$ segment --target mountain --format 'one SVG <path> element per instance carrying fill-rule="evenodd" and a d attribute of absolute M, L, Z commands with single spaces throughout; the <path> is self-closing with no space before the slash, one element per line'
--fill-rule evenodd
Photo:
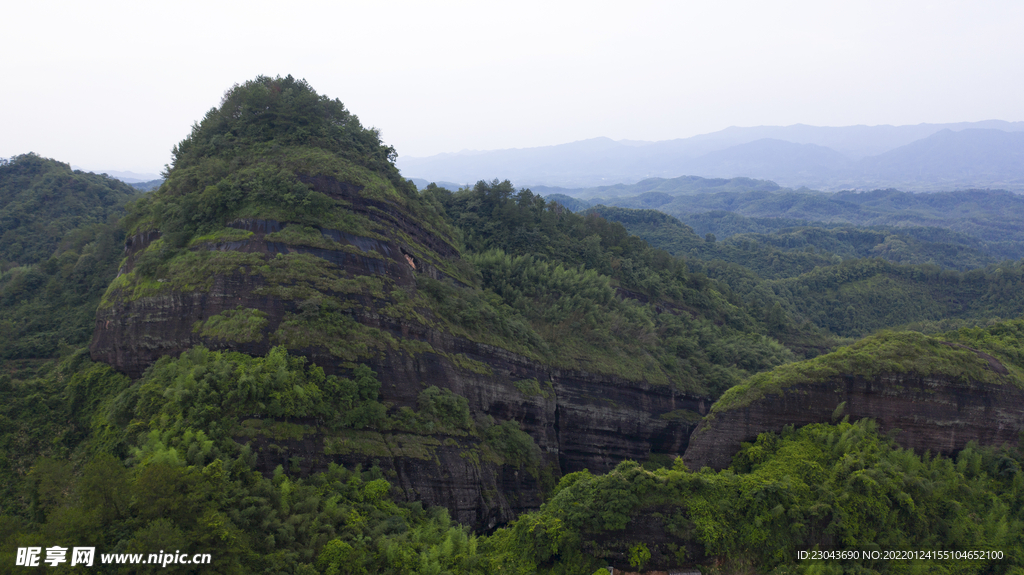
<path fill-rule="evenodd" d="M 166 183 L 136 203 L 126 221 L 125 260 L 99 305 L 89 356 L 137 380 L 172 357 L 186 358 L 195 348 L 265 357 L 279 348 L 314 363 L 326 376 L 352 379 L 364 370 L 380 389 L 365 396 L 367 419 L 324 418 L 312 407 L 241 413 L 225 404 L 220 428 L 231 434 L 246 434 L 258 470 L 270 476 L 279 465 L 303 476 L 323 473 L 333 465 L 376 465 L 392 477 L 406 500 L 447 507 L 458 520 L 484 530 L 540 505 L 544 492 L 563 475 L 582 469 L 607 470 L 622 459 L 681 454 L 693 421 L 660 416 L 683 409 L 698 415 L 714 396 L 751 373 L 786 361 L 793 353 L 769 336 L 762 322 L 719 294 L 714 285 L 685 273 L 682 264 L 630 237 L 621 226 L 567 212 L 507 183 L 483 184 L 455 193 L 432 186 L 421 193 L 390 164 L 393 152 L 337 102 L 325 99 L 297 80 L 262 78 L 235 89 L 176 147 Z M 254 417 L 264 426 L 298 425 L 296 433 L 278 439 L 249 428 Z M 302 406 L 301 398 L 288 396 L 288 405 Z M 631 262 L 626 268 L 615 264 L 621 256 Z M 448 420 L 450 408 L 463 415 Z"/>
<path fill-rule="evenodd" d="M 853 162 L 838 152 L 816 144 L 800 144 L 774 139 L 761 139 L 753 142 L 738 145 L 722 150 L 708 153 L 685 164 L 687 172 L 716 177 L 759 177 L 790 184 L 794 182 L 816 182 L 832 174 L 845 172 L 852 167 Z"/>
<path fill-rule="evenodd" d="M 960 171 L 952 178 L 943 159 L 955 151 L 943 152 L 929 144 L 897 152 L 901 148 L 946 132 L 963 135 L 963 144 L 950 144 L 992 150 L 1009 145 L 1009 149 L 995 154 L 1012 158 L 1016 153 L 1014 134 L 1024 133 L 1024 122 L 993 121 L 909 126 L 877 126 L 821 127 L 807 126 L 732 128 L 690 138 L 657 142 L 616 142 L 605 137 L 554 146 L 509 150 L 462 152 L 422 158 L 400 157 L 397 163 L 405 175 L 433 181 L 473 182 L 500 174 L 523 186 L 582 188 L 635 183 L 646 178 L 675 178 L 682 175 L 729 178 L 741 176 L 775 181 L 784 186 L 834 189 L 902 187 L 909 190 L 926 191 L 993 186 L 993 182 L 1006 182 L 1003 188 L 1024 190 L 1020 164 L 1009 161 L 993 164 L 983 174 Z"/>
<path fill-rule="evenodd" d="M 1019 407 L 1024 400 L 1019 350 L 1024 343 L 1021 319 L 935 338 L 909 333 L 883 334 L 810 361 L 790 364 L 756 376 L 719 399 L 701 424 L 683 461 L 656 470 L 627 460 L 605 475 L 580 472 L 565 480 L 541 510 L 526 515 L 495 537 L 504 545 L 515 541 L 516 556 L 504 565 L 525 571 L 586 573 L 600 564 L 647 573 L 708 567 L 727 573 L 779 573 L 828 564 L 837 571 L 888 572 L 888 564 L 869 549 L 871 542 L 941 541 L 954 547 L 981 543 L 989 532 L 1015 549 L 1020 538 L 997 527 L 1021 519 L 1018 433 L 1024 424 Z M 944 559 L 916 559 L 926 570 L 943 564 L 979 568 L 972 560 L 950 554 Z M 1002 555 L 980 560 L 994 570 L 1020 561 Z M 867 554 L 831 560 L 833 551 L 850 553 L 854 547 Z M 1002 444 L 999 448 L 983 448 L 974 442 Z"/>
<path fill-rule="evenodd" d="M 926 185 L 938 189 L 944 188 L 967 187 L 1021 190 L 1024 186 L 1024 172 L 1020 171 L 1024 163 L 1024 132 L 1010 132 L 988 129 L 970 129 L 961 131 L 944 130 L 926 138 L 877 156 L 863 159 L 859 167 L 860 179 L 870 185 L 881 182 L 892 183 L 891 187 L 918 188 Z"/>
<path fill-rule="evenodd" d="M 140 191 L 146 192 L 147 191 L 152 191 L 160 187 L 163 184 L 164 180 L 163 178 L 153 180 L 140 182 L 131 182 L 130 185 Z"/>
<path fill-rule="evenodd" d="M 478 152 L 471 151 L 439 155 L 428 158 L 400 157 L 397 164 L 405 176 L 425 179 L 434 182 L 447 181 L 473 183 L 497 174 L 519 183 L 543 183 L 550 185 L 578 187 L 625 181 L 635 173 L 643 173 L 650 166 L 655 166 L 665 154 L 646 146 L 639 147 L 620 143 L 607 138 L 596 138 L 566 144 L 533 148 Z"/>
<path fill-rule="evenodd" d="M 855 419 L 872 418 L 882 432 L 891 430 L 903 448 L 949 454 L 963 450 L 969 442 L 1013 445 L 1024 428 L 1024 417 L 1019 408 L 1024 402 L 1024 366 L 1014 360 L 1024 343 L 1024 322 L 1019 320 L 981 332 L 954 334 L 946 340 L 913 333 L 888 333 L 863 339 L 854 345 L 807 362 L 792 364 L 751 378 L 747 383 L 729 390 L 714 406 L 694 435 L 684 460 L 691 469 L 727 467 L 743 441 L 752 441 L 765 431 L 781 432 L 784 426 L 831 422 L 845 416 Z M 984 336 L 1001 335 L 998 343 Z"/>
<path fill-rule="evenodd" d="M 130 171 L 106 170 L 87 170 L 92 173 L 103 174 L 129 184 L 136 184 L 149 182 L 161 179 L 160 175 L 152 173 L 138 173 Z M 76 166 L 74 169 L 78 170 L 82 169 Z"/>
<path fill-rule="evenodd" d="M 415 178 L 409 178 L 416 185 L 418 189 L 422 190 L 432 183 L 438 186 L 453 190 L 457 190 L 465 187 L 469 187 L 469 184 L 459 184 L 452 182 L 447 182 L 443 181 L 437 182 L 431 182 L 423 179 Z"/>
<path fill-rule="evenodd" d="M 889 125 L 868 126 L 862 125 L 839 127 L 823 127 L 798 124 L 782 127 L 771 126 L 749 127 L 732 127 L 716 132 L 692 137 L 683 141 L 707 142 L 708 149 L 704 153 L 762 139 L 774 139 L 799 144 L 812 144 L 829 148 L 854 161 L 870 156 L 878 155 L 932 135 L 943 130 L 958 131 L 969 129 L 991 129 L 1009 132 L 1024 132 L 1024 122 L 1009 122 L 998 120 L 937 124 L 924 124 L 895 126 Z"/>
<path fill-rule="evenodd" d="M 553 194 L 559 194 L 587 200 L 589 204 L 603 203 L 608 199 L 633 197 L 649 193 L 658 193 L 670 195 L 741 191 L 777 191 L 783 189 L 773 182 L 764 180 L 755 180 L 748 178 L 705 178 L 694 176 L 683 176 L 671 179 L 657 178 L 649 178 L 633 184 L 619 184 L 583 189 L 576 189 L 542 186 L 536 186 L 531 189 L 536 193 L 547 197 Z"/>
<path fill-rule="evenodd" d="M 707 180 L 685 177 L 669 180 L 653 179 L 634 185 L 577 190 L 581 199 L 569 197 L 562 193 L 549 196 L 579 211 L 600 205 L 637 209 L 655 209 L 675 217 L 700 230 L 700 234 L 713 233 L 722 240 L 736 233 L 762 233 L 792 227 L 834 228 L 849 225 L 863 227 L 884 227 L 904 234 L 903 229 L 920 228 L 942 229 L 966 236 L 954 242 L 973 244 L 997 259 L 1019 259 L 1024 256 L 1020 246 L 1024 244 L 1024 199 L 1021 195 L 999 190 L 975 190 L 918 194 L 891 189 L 866 192 L 847 191 L 831 193 L 774 188 L 772 183 L 747 179 Z M 933 230 L 924 235 L 938 238 Z M 606 193 L 608 197 L 592 197 Z M 623 195 L 612 196 L 615 191 Z"/>
<path fill-rule="evenodd" d="M 11 264 L 25 265 L 42 261 L 50 257 L 67 234 L 74 230 L 91 225 L 104 224 L 111 218 L 122 214 L 126 202 L 137 195 L 134 189 L 112 178 L 72 170 L 68 165 L 29 153 L 0 162 L 0 265 L 7 266 Z"/>

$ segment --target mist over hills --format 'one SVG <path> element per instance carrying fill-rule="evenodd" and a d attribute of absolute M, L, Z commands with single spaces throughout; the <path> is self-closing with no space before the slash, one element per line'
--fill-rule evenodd
<path fill-rule="evenodd" d="M 523 186 L 552 186 L 578 188 L 635 183 L 648 178 L 674 178 L 685 175 L 719 178 L 743 177 L 770 180 L 786 187 L 806 186 L 825 190 L 898 188 L 916 192 L 989 187 L 1024 192 L 1024 122 L 994 121 L 890 126 L 817 127 L 799 124 L 783 127 L 732 128 L 689 138 L 656 142 L 616 141 L 602 137 L 565 144 L 533 148 L 449 153 L 424 158 L 400 157 L 397 164 L 406 177 L 467 184 L 499 175 Z"/>

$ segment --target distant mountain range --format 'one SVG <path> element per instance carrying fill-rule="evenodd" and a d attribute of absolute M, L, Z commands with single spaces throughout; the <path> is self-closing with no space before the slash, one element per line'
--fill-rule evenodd
<path fill-rule="evenodd" d="M 619 141 L 600 138 L 547 147 L 450 153 L 423 158 L 400 157 L 397 163 L 405 177 L 470 184 L 482 179 L 510 179 L 518 186 L 551 186 L 581 188 L 634 183 L 651 177 L 668 178 L 690 175 L 712 178 L 744 177 L 770 180 L 784 187 L 807 187 L 825 190 L 895 188 L 914 191 L 932 191 L 975 188 L 998 188 L 1024 192 L 1024 122 L 993 121 L 905 126 L 820 127 L 801 125 L 774 127 L 731 128 L 689 138 L 655 142 Z"/>
<path fill-rule="evenodd" d="M 149 173 L 138 173 L 130 171 L 106 170 L 91 170 L 72 165 L 72 169 L 99 174 L 105 174 L 113 178 L 129 184 L 147 183 L 158 180 L 162 180 L 160 175 Z"/>

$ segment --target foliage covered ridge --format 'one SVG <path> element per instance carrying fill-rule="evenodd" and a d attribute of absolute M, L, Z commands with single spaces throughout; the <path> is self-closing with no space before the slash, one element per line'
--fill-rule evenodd
<path fill-rule="evenodd" d="M 124 231 L 118 222 L 125 212 L 125 204 L 138 196 L 133 188 L 109 177 L 73 170 L 66 164 L 29 153 L 0 161 L 0 359 L 32 361 L 56 357 L 60 353 L 87 343 L 93 332 L 96 306 L 102 293 L 116 273 Z"/>
<path fill-rule="evenodd" d="M 413 220 L 452 249 L 453 231 L 433 207 L 423 202 L 412 184 L 401 178 L 393 163 L 394 149 L 382 143 L 377 129 L 366 128 L 338 101 L 316 93 L 305 81 L 287 77 L 261 77 L 229 89 L 218 108 L 213 108 L 174 149 L 165 182 L 158 191 L 133 205 L 127 224 L 130 234 L 158 229 L 168 240 L 164 250 L 184 247 L 192 238 L 219 232 L 231 221 L 241 218 L 262 218 L 300 225 L 320 225 L 360 235 L 382 237 L 389 234 L 395 212 L 403 213 L 402 219 Z"/>
<path fill-rule="evenodd" d="M 884 332 L 811 360 L 793 363 L 751 376 L 747 381 L 725 392 L 693 435 L 684 459 L 695 470 L 706 465 L 722 469 L 740 444 L 766 431 L 778 432 L 786 426 L 835 421 L 843 417 L 875 419 L 882 430 L 893 433 L 902 447 L 953 455 L 972 441 L 995 446 L 1016 444 L 1024 426 L 1024 364 L 1020 359 L 1024 342 L 1024 318 L 992 324 L 986 328 L 965 328 L 936 338 L 915 332 Z"/>
<path fill-rule="evenodd" d="M 272 143 L 278 146 L 294 146 L 318 148 L 342 155 L 348 159 L 371 170 L 397 176 L 398 172 L 393 163 L 396 153 L 393 147 L 382 144 L 378 129 L 363 127 L 358 118 L 347 110 L 340 100 L 317 94 L 305 80 L 296 80 L 290 75 L 284 78 L 261 76 L 242 85 L 237 84 L 226 92 L 219 106 L 208 111 L 203 120 L 193 126 L 192 133 L 173 148 L 173 160 L 168 172 L 196 165 L 204 158 L 214 156 L 233 157 L 251 144 Z"/>
<path fill-rule="evenodd" d="M 878 573 L 929 572 L 954 573 L 1014 573 L 1023 562 L 1020 553 L 1024 484 L 1021 450 L 969 445 L 954 458 L 918 454 L 901 448 L 869 419 L 854 422 L 820 423 L 761 434 L 741 446 L 728 469 L 691 471 L 679 460 L 670 468 L 650 469 L 628 460 L 608 474 L 575 473 L 562 478 L 551 499 L 537 512 L 526 515 L 489 538 L 483 548 L 502 552 L 497 558 L 505 573 L 588 573 L 610 564 L 621 570 L 669 570 L 700 565 L 703 573 Z M 976 561 L 883 561 L 864 556 L 848 561 L 799 560 L 798 550 L 822 550 L 966 549 L 1001 550 L 1000 554 Z"/>
<path fill-rule="evenodd" d="M 273 344 L 325 355 L 336 361 L 367 360 L 387 350 L 418 354 L 433 346 L 399 341 L 392 334 L 408 322 L 514 352 L 549 365 L 674 386 L 692 393 L 715 395 L 751 372 L 789 360 L 791 354 L 762 323 L 721 287 L 687 272 L 685 265 L 597 217 L 580 217 L 506 182 L 479 182 L 474 188 L 453 192 L 434 187 L 421 194 L 399 177 L 377 132 L 366 128 L 337 101 L 319 95 L 302 80 L 263 77 L 232 88 L 177 147 L 162 188 L 133 204 L 126 222 L 131 244 L 119 277 L 109 287 L 100 308 L 94 358 L 114 359 L 117 342 L 148 341 L 137 350 L 146 358 L 128 371 L 136 376 L 161 353 L 177 353 L 196 343 L 216 347 L 238 344 L 250 352 L 263 353 Z M 157 306 L 179 297 L 204 298 L 177 344 L 158 333 L 131 332 L 138 327 L 125 323 L 128 308 Z M 248 316 L 233 309 L 259 309 L 261 303 L 243 301 L 245 294 L 282 301 L 281 311 L 247 324 L 233 337 L 228 328 Z M 212 300 L 230 286 L 244 297 L 228 307 Z M 782 317 L 774 318 L 773 328 L 794 330 Z M 262 338 L 250 329 L 261 323 Z M 345 346 L 330 343 L 347 337 Z"/>
<path fill-rule="evenodd" d="M 371 326 L 358 327 L 358 310 L 385 307 L 394 289 L 414 287 L 413 271 L 463 284 L 473 281 L 461 259 L 454 230 L 437 207 L 417 193 L 414 186 L 400 177 L 393 164 L 393 150 L 380 142 L 378 131 L 366 128 L 337 101 L 319 95 L 302 80 L 261 77 L 227 91 L 220 107 L 212 110 L 175 149 L 163 186 L 130 206 L 126 224 L 129 231 L 127 258 L 101 301 L 93 357 L 111 360 L 119 341 L 148 340 L 156 353 L 143 352 L 136 365 L 118 367 L 136 376 L 162 353 L 177 353 L 199 343 L 220 347 L 240 344 L 249 352 L 264 353 L 274 344 L 286 344 L 292 349 L 319 349 L 346 361 L 394 346 L 394 338 Z M 208 298 L 186 314 L 193 316 L 189 323 L 202 322 L 234 308 L 260 309 L 270 297 L 282 302 L 263 322 L 259 337 L 247 328 L 234 335 L 223 328 L 211 339 L 211 329 L 177 332 L 169 338 L 152 330 L 127 336 L 124 331 L 140 327 L 123 323 L 125 309 L 161 305 L 170 298 Z M 334 350 L 324 339 L 348 333 L 359 331 L 370 352 Z M 318 308 L 334 319 L 311 329 L 300 309 Z M 419 316 L 410 306 L 397 315 Z"/>
<path fill-rule="evenodd" d="M 916 332 L 885 332 L 859 340 L 855 343 L 814 359 L 789 364 L 751 376 L 747 381 L 728 390 L 712 407 L 712 413 L 745 406 L 769 393 L 779 394 L 789 386 L 826 381 L 837 377 L 852 376 L 869 379 L 885 374 L 905 374 L 948 379 L 955 382 L 975 381 L 1000 385 L 1007 384 L 1024 389 L 1024 367 L 1019 350 L 1024 344 L 1024 318 L 1004 322 L 985 328 L 967 328 L 938 337 L 929 336 Z"/>

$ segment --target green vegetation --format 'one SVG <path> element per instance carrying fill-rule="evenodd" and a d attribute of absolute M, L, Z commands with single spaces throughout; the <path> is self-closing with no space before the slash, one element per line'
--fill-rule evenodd
<path fill-rule="evenodd" d="M 1024 364 L 1021 353 L 1024 348 L 1024 319 L 1018 319 L 987 328 L 966 329 L 943 337 L 932 337 L 915 332 L 883 332 L 814 359 L 785 365 L 753 375 L 743 383 L 727 390 L 713 406 L 711 413 L 742 407 L 768 394 L 781 394 L 785 388 L 800 384 L 829 382 L 849 373 L 869 379 L 884 373 L 912 373 L 928 377 L 941 377 L 961 381 L 969 380 L 994 384 L 1009 384 L 1024 388 Z M 978 355 L 977 351 L 983 351 L 1005 359 L 1001 363 L 1009 372 L 1004 375 L 992 370 L 987 359 Z M 962 344 L 952 346 L 946 340 Z"/>
<path fill-rule="evenodd" d="M 261 310 L 253 309 L 240 309 L 228 310 L 197 323 L 192 330 L 203 336 L 246 343 L 263 339 L 263 328 L 267 322 L 267 314 Z"/>
<path fill-rule="evenodd" d="M 679 219 L 690 226 L 701 236 L 711 233 L 721 240 L 737 234 L 773 235 L 789 228 L 810 227 L 828 229 L 857 227 L 863 232 L 879 231 L 911 240 L 910 250 L 899 255 L 904 263 L 932 263 L 962 269 L 999 261 L 1024 258 L 1024 200 L 1017 194 L 996 190 L 975 190 L 916 194 L 889 189 L 866 192 L 825 193 L 808 190 L 785 190 L 776 188 L 738 189 L 730 191 L 673 189 L 588 201 L 584 207 L 579 200 L 566 202 L 575 210 L 596 207 L 603 212 L 617 208 L 654 209 Z M 955 251 L 961 251 L 967 262 L 956 262 Z"/>
<path fill-rule="evenodd" d="M 480 182 L 472 189 L 453 192 L 429 185 L 421 194 L 389 164 L 390 150 L 339 103 L 316 94 L 306 83 L 289 78 L 261 78 L 233 88 L 176 149 L 162 188 L 130 206 L 126 225 L 132 233 L 159 230 L 162 235 L 134 257 L 134 268 L 109 285 L 100 307 L 178 293 L 209 292 L 217 277 L 233 277 L 253 283 L 257 294 L 295 302 L 267 340 L 294 351 L 320 349 L 346 363 L 369 360 L 388 350 L 415 355 L 440 352 L 425 342 L 400 340 L 385 330 L 356 320 L 364 310 L 500 347 L 555 367 L 616 375 L 714 396 L 752 373 L 778 365 L 795 357 L 777 338 L 812 342 L 808 346 L 827 347 L 832 343 L 780 313 L 771 316 L 748 306 L 723 285 L 689 272 L 684 264 L 601 218 L 575 215 L 525 190 L 516 192 L 509 182 Z M 265 239 L 298 247 L 363 252 L 329 238 L 326 229 L 375 241 L 395 235 L 417 260 L 444 272 L 442 280 L 418 274 L 415 291 L 398 287 L 389 275 L 352 277 L 338 265 L 301 249 L 271 257 L 256 253 L 215 249 L 246 238 L 232 227 L 249 220 L 274 220 L 279 228 Z M 251 314 L 227 312 L 194 328 L 209 341 L 260 342 L 263 323 Z M 402 214 L 463 253 L 461 258 L 444 257 L 387 223 L 387 214 Z M 454 365 L 475 373 L 490 374 L 490 367 L 459 355 L 445 354 Z M 328 195 L 312 188 L 318 178 L 331 178 L 350 192 Z"/>
<path fill-rule="evenodd" d="M 0 267 L 41 263 L 54 256 L 69 233 L 103 224 L 114 223 L 123 213 L 123 204 L 138 194 L 129 186 L 119 181 L 100 175 L 71 170 L 68 165 L 29 153 L 15 157 L 0 163 Z"/>
<path fill-rule="evenodd" d="M 519 424 L 514 421 L 505 421 L 486 430 L 484 435 L 488 444 L 492 447 L 494 451 L 502 457 L 503 462 L 518 467 L 525 467 L 536 475 L 537 467 L 540 462 L 540 451 L 530 435 L 521 430 Z"/>
<path fill-rule="evenodd" d="M 869 419 L 854 423 L 816 424 L 778 434 L 764 434 L 736 454 L 732 467 L 717 473 L 687 471 L 680 461 L 671 469 L 648 470 L 628 460 L 606 475 L 578 472 L 564 477 L 549 502 L 537 513 L 526 514 L 482 543 L 481 548 L 496 555 L 504 573 L 589 573 L 608 563 L 639 565 L 649 560 L 662 568 L 717 556 L 712 572 L 897 573 L 923 571 L 934 573 L 1012 573 L 1024 566 L 1024 477 L 1022 452 L 969 446 L 954 459 L 915 455 L 878 434 Z M 796 552 L 809 549 L 884 550 L 998 550 L 1004 553 L 1004 560 L 890 561 L 863 559 L 844 561 L 798 561 Z"/>
<path fill-rule="evenodd" d="M 1024 312 L 1024 301 L 1017 287 L 1024 278 L 1020 262 L 993 263 L 995 258 L 982 252 L 991 244 L 957 233 L 937 228 L 900 228 L 896 230 L 869 230 L 847 227 L 782 227 L 769 234 L 740 233 L 724 241 L 698 237 L 694 230 L 670 216 L 657 211 L 599 207 L 591 211 L 622 223 L 632 232 L 676 255 L 684 256 L 690 269 L 725 283 L 752 308 L 753 315 L 763 317 L 769 325 L 806 323 L 841 337 L 863 336 L 884 328 L 910 326 L 935 332 L 954 327 L 951 319 L 967 325 L 993 318 L 1015 317 Z M 799 339 L 777 327 L 775 336 L 795 349 L 803 348 Z"/>
<path fill-rule="evenodd" d="M 526 396 L 539 396 L 548 399 L 554 399 L 555 393 L 551 382 L 541 382 L 536 379 L 530 379 L 520 380 L 512 383 L 516 388 Z"/>
<path fill-rule="evenodd" d="M 728 178 L 706 178 L 695 176 L 683 176 L 669 179 L 659 178 L 648 178 L 633 184 L 618 184 L 585 189 L 569 190 L 562 188 L 540 188 L 547 198 L 550 192 L 571 191 L 580 198 L 589 198 L 581 201 L 594 205 L 611 202 L 607 198 L 625 202 L 643 202 L 650 203 L 655 197 L 657 201 L 666 202 L 678 195 L 708 195 L 720 192 L 775 192 L 784 190 L 777 184 L 768 180 L 760 180 L 744 177 Z M 623 207 L 639 207 L 629 205 Z"/>
<path fill-rule="evenodd" d="M 445 510 L 392 500 L 392 486 L 377 467 L 348 470 L 332 464 L 302 480 L 293 477 L 280 467 L 268 476 L 255 471 L 260 439 L 279 442 L 306 437 L 324 437 L 328 452 L 373 451 L 365 434 L 374 433 L 385 452 L 428 459 L 441 441 L 421 434 L 458 433 L 480 436 L 506 463 L 535 470 L 537 448 L 530 437 L 508 422 L 478 432 L 464 398 L 431 386 L 420 394 L 418 411 L 389 409 L 377 400 L 381 384 L 369 367 L 358 366 L 349 379 L 323 375 L 323 370 L 276 347 L 264 358 L 195 348 L 177 358 L 163 357 L 135 383 L 104 365 L 89 362 L 83 349 L 22 381 L 5 376 L 0 387 L 0 441 L 3 447 L 0 519 L 0 554 L 6 565 L 14 565 L 14 548 L 35 545 L 92 545 L 107 551 L 147 553 L 160 548 L 212 554 L 217 572 L 246 573 L 406 573 L 410 571 L 484 573 L 477 537 L 451 522 Z M 402 431 L 385 440 L 380 434 L 391 430 Z"/>
<path fill-rule="evenodd" d="M 1021 222 L 1024 217 L 1024 200 L 1018 195 L 1003 191 L 978 190 L 917 194 L 888 189 L 865 192 L 839 192 L 830 194 L 808 191 L 760 191 L 728 192 L 699 195 L 674 195 L 671 203 L 658 206 L 659 210 L 678 217 L 693 214 L 722 210 L 753 218 L 784 218 L 813 222 L 844 223 L 857 226 L 937 227 L 965 234 L 981 240 L 994 249 L 1009 248 L 1017 255 L 1004 254 L 999 257 L 1021 257 Z"/>
<path fill-rule="evenodd" d="M 162 179 L 153 180 L 142 182 L 138 182 L 129 184 L 134 188 L 140 191 L 145 192 L 152 191 L 159 188 L 165 180 Z"/>
<path fill-rule="evenodd" d="M 472 264 L 491 309 L 510 317 L 501 329 L 489 331 L 508 334 L 506 349 L 531 348 L 530 356 L 556 366 L 642 379 L 714 396 L 751 373 L 791 360 L 793 354 L 771 336 L 784 333 L 814 340 L 818 336 L 780 317 L 774 331 L 724 285 L 688 271 L 684 263 L 628 234 L 623 226 L 597 217 L 576 215 L 525 190 L 515 191 L 509 182 L 478 182 L 473 188 L 453 192 L 429 185 L 423 192 L 442 207 L 463 235 L 465 258 Z M 480 317 L 481 313 L 459 313 L 441 313 L 447 318 Z M 512 328 L 526 324 L 530 331 Z M 439 302 L 453 298 L 433 296 Z"/>
<path fill-rule="evenodd" d="M 122 251 L 123 232 L 117 222 L 124 213 L 124 204 L 137 194 L 130 186 L 109 178 L 71 170 L 68 165 L 26 153 L 0 164 L 0 359 L 54 358 L 63 350 L 73 349 L 90 341 L 95 323 L 95 309 L 101 295 L 116 274 Z"/>
<path fill-rule="evenodd" d="M 1024 293 L 1019 288 L 1024 277 L 1024 265 L 1020 262 L 1009 262 L 963 273 L 944 271 L 932 266 L 899 266 L 878 260 L 855 260 L 769 284 L 786 310 L 835 333 L 845 336 L 865 335 L 876 330 L 919 322 L 955 319 L 977 321 L 993 318 L 1012 318 L 1024 313 Z"/>
<path fill-rule="evenodd" d="M 332 229 L 362 237 L 382 239 L 392 231 L 368 216 L 349 209 L 350 199 L 329 196 L 313 190 L 309 182 L 318 178 L 332 178 L 356 189 L 360 198 L 394 207 L 415 217 L 421 225 L 451 243 L 454 232 L 430 202 L 421 198 L 413 184 L 401 178 L 392 163 L 395 151 L 381 142 L 377 130 L 365 128 L 340 102 L 317 94 L 307 83 L 291 78 L 261 77 L 229 90 L 218 108 L 211 109 L 187 138 L 174 147 L 172 163 L 159 190 L 130 205 L 126 225 L 130 233 L 157 229 L 163 233 L 161 245 L 151 244 L 139 259 L 138 282 L 150 277 L 169 277 L 180 259 L 191 269 L 191 246 L 213 241 L 229 241 L 225 227 L 236 220 L 267 219 L 290 224 L 274 239 L 296 245 L 335 247 L 333 242 L 317 233 L 317 229 Z M 439 267 L 446 267 L 435 254 L 424 248 L 419 255 Z"/>
<path fill-rule="evenodd" d="M 702 216 L 716 222 L 737 218 L 761 224 L 749 226 L 762 231 L 736 231 L 721 225 L 699 225 L 692 227 L 680 220 L 656 210 L 637 210 L 599 206 L 586 211 L 621 223 L 632 233 L 678 256 L 711 261 L 719 260 L 747 268 L 767 279 L 778 279 L 796 276 L 820 266 L 830 266 L 846 260 L 866 258 L 880 258 L 897 264 L 925 264 L 962 271 L 984 267 L 999 261 L 984 242 L 969 236 L 940 228 L 859 228 L 844 224 L 817 224 L 808 222 L 762 218 L 753 220 L 727 212 L 711 212 Z"/>

